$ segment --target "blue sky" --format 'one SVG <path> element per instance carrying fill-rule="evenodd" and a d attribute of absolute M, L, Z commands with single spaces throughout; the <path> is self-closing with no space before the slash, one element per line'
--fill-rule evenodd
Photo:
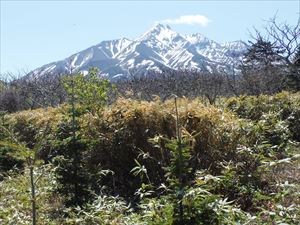
<path fill-rule="evenodd" d="M 172 29 L 183 34 L 200 33 L 218 42 L 223 42 L 249 39 L 249 32 L 254 26 L 261 29 L 266 25 L 266 21 L 277 13 L 279 21 L 286 21 L 291 24 L 295 24 L 299 17 L 300 1 L 220 1 L 53 1 L 1 1 L 1 55 L 0 74 L 11 72 L 15 73 L 20 70 L 31 70 L 48 63 L 65 58 L 72 54 L 96 44 L 104 40 L 114 39 L 124 37 L 131 39 L 137 38 L 153 26 L 158 21 L 169 23 Z"/>

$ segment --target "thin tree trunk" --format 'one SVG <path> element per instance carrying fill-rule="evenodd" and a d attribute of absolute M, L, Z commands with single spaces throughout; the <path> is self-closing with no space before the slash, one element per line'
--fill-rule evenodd
<path fill-rule="evenodd" d="M 31 165 L 30 170 L 30 174 L 31 186 L 31 190 L 32 206 L 32 224 L 35 225 L 36 225 L 36 203 L 35 188 L 34 179 L 33 168 Z"/>
<path fill-rule="evenodd" d="M 179 205 L 179 210 L 180 224 L 183 224 L 183 218 L 184 212 L 182 200 L 183 200 L 184 192 L 183 177 L 182 170 L 183 164 L 182 145 L 181 131 L 180 128 L 179 117 L 177 103 L 177 97 L 175 97 L 175 101 L 176 119 L 176 123 L 177 137 L 177 141 L 179 153 L 179 176 L 180 188 L 180 192 L 178 197 Z"/>

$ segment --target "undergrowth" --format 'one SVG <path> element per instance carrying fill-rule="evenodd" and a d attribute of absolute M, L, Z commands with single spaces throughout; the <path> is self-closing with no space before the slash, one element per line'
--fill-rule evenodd
<path fill-rule="evenodd" d="M 55 162 L 60 159 L 68 145 L 67 138 L 71 131 L 70 117 L 64 115 L 70 109 L 65 105 L 55 108 L 41 109 L 4 115 L 1 124 L 11 128 L 21 141 L 31 147 L 35 145 L 40 131 L 48 124 L 47 132 L 38 156 L 46 163 L 35 172 L 43 175 L 37 190 L 38 224 L 200 224 L 297 224 L 300 219 L 300 174 L 299 170 L 300 156 L 300 94 L 284 92 L 273 96 L 244 96 L 221 100 L 217 107 L 203 104 L 199 99 L 178 99 L 178 119 L 176 123 L 176 110 L 173 99 L 163 102 L 159 99 L 149 102 L 120 98 L 113 104 L 96 113 L 82 113 L 78 118 L 76 136 L 80 137 L 82 174 L 88 181 L 86 188 L 89 194 L 82 206 L 67 205 L 68 199 L 57 191 L 61 185 L 57 176 L 62 167 Z M 30 202 L 27 175 L 29 169 L 11 155 L 9 147 L 0 147 L 1 174 L 3 181 L 0 182 L 0 224 L 30 224 Z M 182 144 L 183 162 L 178 164 L 178 148 Z M 177 143 L 177 122 L 182 133 L 182 143 Z M 182 205 L 184 223 L 179 218 L 178 205 Z M 0 138 L 6 140 L 5 134 L 0 130 Z M 179 168 L 183 176 L 179 176 Z"/>

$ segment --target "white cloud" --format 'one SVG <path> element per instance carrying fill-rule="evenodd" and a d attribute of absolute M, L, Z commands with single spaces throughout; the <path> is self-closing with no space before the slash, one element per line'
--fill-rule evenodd
<path fill-rule="evenodd" d="M 177 24 L 189 24 L 187 25 L 197 24 L 203 26 L 207 26 L 208 23 L 212 21 L 206 17 L 202 15 L 185 15 L 183 16 L 178 17 L 180 18 L 172 19 L 167 19 L 159 22 L 162 22 L 160 23 Z"/>

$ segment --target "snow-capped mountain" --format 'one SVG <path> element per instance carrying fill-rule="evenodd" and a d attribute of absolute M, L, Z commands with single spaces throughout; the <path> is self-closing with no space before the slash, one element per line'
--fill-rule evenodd
<path fill-rule="evenodd" d="M 63 73 L 68 73 L 70 69 L 85 72 L 91 67 L 98 67 L 103 75 L 111 79 L 116 79 L 122 77 L 126 78 L 130 76 L 139 76 L 148 74 L 151 71 L 159 71 L 167 69 L 175 70 L 182 69 L 195 69 L 203 71 L 212 71 L 214 68 L 219 69 L 232 69 L 238 64 L 247 47 L 245 43 L 241 41 L 237 41 L 221 44 L 209 39 L 201 34 L 186 35 L 182 35 L 174 31 L 168 25 L 157 24 L 157 25 L 135 40 L 131 40 L 124 38 L 113 40 L 105 41 L 72 55 L 66 59 L 51 63 L 38 68 L 31 72 L 32 75 L 43 76 L 48 74 Z"/>

